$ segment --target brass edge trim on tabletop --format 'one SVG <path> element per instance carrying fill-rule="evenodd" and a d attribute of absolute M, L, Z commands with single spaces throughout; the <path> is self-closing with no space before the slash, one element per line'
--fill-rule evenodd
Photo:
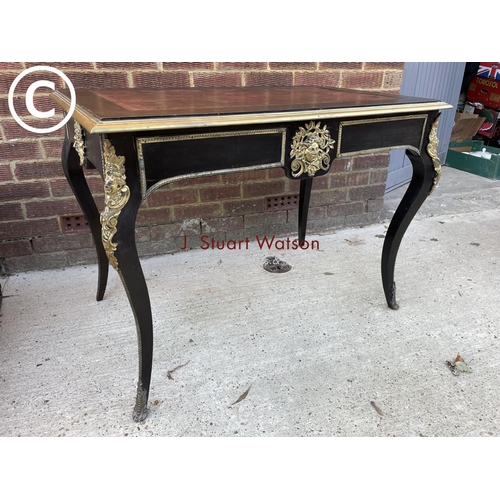
<path fill-rule="evenodd" d="M 265 129 L 245 131 L 239 131 L 212 133 L 208 133 L 168 136 L 165 137 L 161 136 L 138 138 L 136 140 L 138 159 L 140 174 L 141 193 L 143 201 L 154 191 L 163 186 L 176 180 L 207 176 L 212 175 L 263 169 L 277 167 L 284 167 L 285 158 L 286 128 L 278 128 L 276 129 Z M 243 136 L 267 134 L 276 134 L 281 133 L 281 154 L 280 161 L 274 163 L 224 169 L 187 174 L 173 177 L 156 182 L 156 183 L 147 190 L 147 184 L 143 154 L 143 144 L 151 143 L 168 142 L 223 137 Z"/>
<path fill-rule="evenodd" d="M 80 124 L 76 121 L 74 121 L 74 140 L 73 145 L 78 154 L 80 161 L 80 166 L 84 167 L 86 158 L 85 153 L 85 143 L 84 139 L 83 130 Z"/>
<path fill-rule="evenodd" d="M 436 118 L 432 125 L 429 135 L 429 142 L 427 146 L 427 152 L 431 158 L 433 162 L 434 169 L 436 173 L 429 195 L 432 193 L 439 182 L 442 174 L 442 169 L 437 150 L 439 142 L 437 134 L 437 130 L 439 121 L 441 115 L 439 114 Z"/>
<path fill-rule="evenodd" d="M 300 127 L 292 139 L 290 158 L 293 159 L 290 165 L 293 177 L 299 177 L 305 173 L 310 177 L 314 177 L 317 171 L 321 170 L 328 171 L 331 163 L 329 153 L 330 149 L 333 149 L 335 141 L 331 139 L 330 133 L 325 124 L 321 129 L 321 122 L 316 123 L 311 121 L 304 127 Z"/>
<path fill-rule="evenodd" d="M 73 117 L 90 133 L 102 133 L 133 132 L 190 128 L 202 128 L 210 126 L 229 126 L 271 123 L 282 123 L 296 121 L 317 120 L 402 113 L 426 112 L 452 108 L 449 104 L 440 101 L 438 102 L 344 108 L 336 109 L 292 111 L 288 112 L 255 113 L 227 115 L 160 117 L 156 118 L 120 119 L 101 120 L 84 108 L 77 104 Z M 65 96 L 56 92 L 50 95 L 67 111 L 70 105 L 70 100 Z"/>
<path fill-rule="evenodd" d="M 114 268 L 118 271 L 118 263 L 114 253 L 118 245 L 111 240 L 117 231 L 118 219 L 121 211 L 128 201 L 130 196 L 130 190 L 126 183 L 125 169 L 124 165 L 125 159 L 123 156 L 117 156 L 114 148 L 109 140 L 105 139 L 103 142 L 103 149 L 102 153 L 103 159 L 104 197 L 105 206 L 101 214 L 100 218 L 102 229 L 102 242 L 109 261 Z"/>
<path fill-rule="evenodd" d="M 94 133 L 94 129 L 101 121 L 99 118 L 84 108 L 83 108 L 77 104 L 77 105 L 72 116 L 75 122 L 80 124 L 86 131 L 90 133 Z M 50 94 L 50 97 L 62 107 L 65 113 L 69 110 L 71 103 L 70 99 L 64 95 L 57 92 Z"/>

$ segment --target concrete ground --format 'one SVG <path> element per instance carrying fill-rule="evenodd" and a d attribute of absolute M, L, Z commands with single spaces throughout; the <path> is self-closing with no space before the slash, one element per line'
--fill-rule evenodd
<path fill-rule="evenodd" d="M 445 167 L 440 186 L 426 202 L 410 226 L 400 248 L 396 269 L 399 311 L 387 308 L 381 284 L 380 261 L 384 232 L 406 186 L 386 195 L 384 222 L 363 228 L 344 229 L 328 235 L 307 236 L 320 242 L 317 250 L 262 251 L 253 241 L 247 250 L 200 250 L 142 260 L 151 296 L 155 333 L 154 367 L 148 420 L 138 424 L 131 419 L 137 375 L 136 327 L 121 281 L 112 269 L 104 301 L 94 301 L 97 276 L 95 266 L 27 273 L 1 279 L 4 296 L 0 317 L 0 436 L 500 436 L 500 183 Z M 263 270 L 262 265 L 267 255 L 275 255 L 292 265 L 290 273 L 272 274 Z M 454 360 L 459 352 L 472 371 L 454 376 L 445 363 Z"/>

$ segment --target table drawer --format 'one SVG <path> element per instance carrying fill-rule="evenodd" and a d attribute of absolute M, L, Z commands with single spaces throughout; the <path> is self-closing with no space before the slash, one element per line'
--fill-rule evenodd
<path fill-rule="evenodd" d="M 339 127 L 337 146 L 337 157 L 339 158 L 385 151 L 392 149 L 409 149 L 419 153 L 421 149 L 427 122 L 427 115 L 411 115 L 403 117 L 388 117 L 369 119 L 344 121 L 340 122 Z"/>
<path fill-rule="evenodd" d="M 141 173 L 141 185 L 143 197 L 174 178 L 181 178 L 210 175 L 217 173 L 223 173 L 234 170 L 257 169 L 284 166 L 285 158 L 286 128 L 273 128 L 269 129 L 250 130 L 164 136 L 142 137 L 136 139 L 138 156 Z"/>

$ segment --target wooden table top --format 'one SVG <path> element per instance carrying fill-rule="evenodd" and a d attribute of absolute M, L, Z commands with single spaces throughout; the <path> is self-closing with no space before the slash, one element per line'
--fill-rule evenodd
<path fill-rule="evenodd" d="M 396 94 L 321 87 L 235 87 L 231 88 L 178 88 L 156 89 L 76 89 L 77 104 L 74 117 L 89 132 L 93 133 L 199 127 L 255 123 L 265 123 L 327 118 L 427 111 L 452 107 L 436 99 L 402 96 Z M 70 90 L 55 91 L 51 96 L 66 112 L 70 105 Z"/>

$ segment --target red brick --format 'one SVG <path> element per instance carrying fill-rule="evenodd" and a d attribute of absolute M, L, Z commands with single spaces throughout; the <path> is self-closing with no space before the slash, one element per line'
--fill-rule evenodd
<path fill-rule="evenodd" d="M 382 167 L 387 168 L 390 158 L 389 154 L 377 154 L 373 155 L 359 156 L 353 159 L 352 170 L 364 170 L 374 168 L 380 168 Z"/>
<path fill-rule="evenodd" d="M 347 70 L 362 69 L 364 63 L 360 62 L 319 62 L 319 70 L 326 69 L 343 70 Z"/>
<path fill-rule="evenodd" d="M 0 71 L 9 70 L 17 70 L 21 71 L 25 68 L 24 67 L 22 62 L 0 62 Z"/>
<path fill-rule="evenodd" d="M 4 97 L 0 97 L 0 118 L 5 117 L 12 117 L 8 104 L 8 99 Z M 18 107 L 17 102 L 18 100 L 20 102 L 25 100 L 19 97 L 14 97 L 14 106 L 17 111 Z"/>
<path fill-rule="evenodd" d="M 171 184 L 172 188 L 185 187 L 192 187 L 200 185 L 204 185 L 218 183 L 221 181 L 219 173 L 215 175 L 212 175 L 183 179 L 174 180 Z"/>
<path fill-rule="evenodd" d="M 368 185 L 370 177 L 370 172 L 348 172 L 350 173 L 336 174 L 331 177 L 331 187 L 358 186 Z"/>
<path fill-rule="evenodd" d="M 222 207 L 222 212 L 223 216 L 236 216 L 247 215 L 245 214 L 264 212 L 264 201 L 261 199 L 254 199 L 252 200 L 247 200 L 227 201 L 223 202 Z"/>
<path fill-rule="evenodd" d="M 331 176 L 327 175 L 319 176 L 313 179 L 313 189 L 318 190 L 329 189 L 331 184 L 330 180 Z M 294 193 L 298 193 L 300 188 L 299 185 L 300 181 L 296 181 L 290 180 L 291 188 Z"/>
<path fill-rule="evenodd" d="M 346 216 L 345 220 L 345 224 L 349 226 L 359 226 L 361 227 L 379 222 L 380 220 L 380 213 L 374 212 L 365 212 L 365 213 L 354 215 L 350 215 Z"/>
<path fill-rule="evenodd" d="M 361 187 L 353 187 L 349 188 L 349 201 L 367 200 L 371 198 L 376 198 L 384 195 L 385 189 L 385 184 L 380 184 L 378 185 L 373 185 Z"/>
<path fill-rule="evenodd" d="M 250 72 L 245 74 L 245 86 L 293 86 L 293 72 L 275 72 L 270 71 L 268 72 L 265 71 L 261 72 Z"/>
<path fill-rule="evenodd" d="M 56 198 L 73 196 L 73 192 L 70 187 L 69 184 L 65 178 L 61 179 L 57 179 L 51 180 L 50 179 L 49 184 L 52 196 Z"/>
<path fill-rule="evenodd" d="M 120 70 L 129 71 L 133 69 L 146 69 L 153 70 L 158 69 L 158 64 L 155 62 L 96 62 L 96 69 Z"/>
<path fill-rule="evenodd" d="M 373 184 L 386 183 L 388 174 L 388 169 L 387 168 L 383 169 L 370 171 L 370 184 Z"/>
<path fill-rule="evenodd" d="M 37 253 L 47 253 L 73 249 L 86 248 L 93 248 L 94 246 L 93 240 L 90 232 L 82 232 L 80 233 L 51 235 L 33 238 L 32 242 L 34 251 Z"/>
<path fill-rule="evenodd" d="M 352 170 L 353 166 L 353 159 L 349 158 L 344 158 L 340 159 L 335 159 L 332 163 L 330 167 L 330 172 L 347 172 Z"/>
<path fill-rule="evenodd" d="M 382 210 L 384 203 L 384 199 L 385 198 L 381 197 L 379 198 L 371 199 L 367 200 L 367 212 L 379 212 Z"/>
<path fill-rule="evenodd" d="M 262 181 L 266 179 L 266 170 L 248 170 L 250 171 L 237 172 L 226 174 L 223 177 L 224 182 L 229 184 L 230 183 L 245 183 L 249 181 L 257 181 L 261 180 Z"/>
<path fill-rule="evenodd" d="M 35 218 L 55 216 L 61 216 L 81 213 L 81 209 L 78 204 L 75 197 L 64 199 L 29 202 L 25 203 L 26 213 L 28 219 Z"/>
<path fill-rule="evenodd" d="M 40 65 L 49 66 L 61 70 L 71 69 L 80 70 L 94 70 L 94 62 L 41 62 L 31 63 L 27 62 L 25 67 L 31 67 Z"/>
<path fill-rule="evenodd" d="M 90 71 L 82 72 L 69 71 L 64 73 L 70 80 L 75 88 L 107 88 L 111 87 L 116 88 L 128 88 L 128 79 L 126 73 L 116 72 L 106 72 L 108 71 L 92 72 Z"/>
<path fill-rule="evenodd" d="M 133 83 L 134 87 L 147 88 L 181 87 L 190 87 L 189 73 L 185 72 L 177 72 L 173 71 L 171 72 L 166 72 L 162 73 L 158 72 L 133 72 Z"/>
<path fill-rule="evenodd" d="M 160 208 L 150 209 L 143 207 L 139 211 L 137 216 L 136 223 L 138 225 L 142 225 L 157 224 L 171 221 L 171 208 Z"/>
<path fill-rule="evenodd" d="M 40 94 L 38 93 L 34 95 L 33 103 L 36 109 L 40 111 L 48 111 L 54 108 L 56 114 L 62 114 L 62 108 L 50 98 L 48 94 Z M 14 96 L 13 103 L 14 109 L 19 117 L 23 118 L 26 117 L 31 117 L 31 115 L 27 109 L 25 95 Z M 0 116 L 12 118 L 11 112 L 8 106 L 8 99 L 0 99 Z"/>
<path fill-rule="evenodd" d="M 73 197 L 74 195 L 72 191 L 66 178 L 59 178 L 57 179 L 49 180 L 49 184 L 52 195 L 54 198 Z M 102 197 L 99 195 L 103 195 L 103 182 L 101 178 L 88 175 L 86 175 L 86 181 L 89 188 L 94 197 Z"/>
<path fill-rule="evenodd" d="M 3 184 L 0 188 L 0 198 L 2 202 L 6 201 L 19 200 L 33 198 L 42 198 L 50 196 L 48 185 L 46 181 L 37 181 L 35 182 L 15 182 Z"/>
<path fill-rule="evenodd" d="M 283 194 L 286 189 L 285 179 L 280 180 L 275 180 L 264 182 L 259 183 L 255 182 L 243 184 L 243 198 L 258 197 L 263 197 L 269 195 L 279 195 Z"/>
<path fill-rule="evenodd" d="M 264 171 L 262 171 L 262 173 L 267 172 L 267 177 L 270 179 L 280 179 L 285 177 L 285 170 L 281 167 L 272 167 L 274 168 L 269 168 Z M 259 179 L 255 179 L 257 180 L 261 179 L 260 178 L 260 176 Z M 263 176 L 262 179 L 264 178 Z"/>
<path fill-rule="evenodd" d="M 186 188 L 174 189 L 164 188 L 152 193 L 148 198 L 148 207 L 156 207 L 197 203 L 198 200 L 197 189 L 193 187 L 194 188 Z"/>
<path fill-rule="evenodd" d="M 10 164 L 1 164 L 0 167 L 0 183 L 13 180 L 13 177 Z M 0 193 L 1 191 L 2 187 L 0 185 Z"/>
<path fill-rule="evenodd" d="M 347 199 L 347 189 L 329 189 L 331 190 L 319 191 L 312 191 L 311 195 L 310 204 L 312 206 L 321 206 L 339 203 L 345 202 Z"/>
<path fill-rule="evenodd" d="M 328 206 L 320 206 L 318 207 L 310 207 L 308 211 L 308 221 L 315 220 L 325 219 L 328 215 Z M 298 222 L 298 209 L 291 210 L 287 210 L 287 222 L 295 224 Z"/>
<path fill-rule="evenodd" d="M 10 161 L 34 159 L 40 157 L 40 149 L 38 143 L 34 142 L 23 142 L 19 141 L 8 143 L 6 142 L 0 143 L 0 161 Z"/>
<path fill-rule="evenodd" d="M 274 224 L 283 224 L 287 222 L 287 213 L 284 209 L 283 211 L 269 212 L 265 213 L 249 214 L 244 216 L 244 227 L 249 228 L 262 226 L 266 226 Z"/>
<path fill-rule="evenodd" d="M 157 225 L 150 227 L 151 241 L 155 242 L 162 241 L 185 236 L 200 235 L 200 220 L 193 220 L 187 222 Z M 182 246 L 182 244 L 178 247 Z"/>
<path fill-rule="evenodd" d="M 60 233 L 60 228 L 58 220 L 54 217 L 49 219 L 45 219 L 25 221 L 9 222 L 0 222 L 0 240 L 19 238 L 32 237 L 40 235 L 56 233 Z"/>
<path fill-rule="evenodd" d="M 216 65 L 216 69 L 232 70 L 267 70 L 267 62 L 217 62 Z"/>
<path fill-rule="evenodd" d="M 62 167 L 60 162 L 54 162 L 36 161 L 28 163 L 22 162 L 17 162 L 14 171 L 16 177 L 19 181 L 60 177 L 62 174 Z"/>
<path fill-rule="evenodd" d="M 395 88 L 400 89 L 402 83 L 403 73 L 402 71 L 387 71 L 384 76 L 384 80 L 383 84 L 384 88 Z"/>
<path fill-rule="evenodd" d="M 24 94 L 32 83 L 41 80 L 47 80 L 54 83 L 56 89 L 64 88 L 65 85 L 60 77 L 54 73 L 46 71 L 35 71 L 24 76 L 16 85 L 14 93 L 17 94 Z M 0 93 L 8 94 L 10 88 L 14 81 L 21 72 L 22 71 L 7 71 L 0 73 Z M 37 94 L 47 94 L 51 91 L 49 88 L 41 87 L 37 90 Z"/>
<path fill-rule="evenodd" d="M 205 203 L 201 204 L 194 205 L 184 206 L 173 207 L 173 220 L 177 221 L 196 218 L 205 218 L 218 217 L 222 216 L 220 203 Z"/>
<path fill-rule="evenodd" d="M 243 216 L 237 217 L 228 217 L 209 219 L 204 219 L 201 221 L 202 233 L 210 233 L 223 232 L 241 229 L 243 229 Z"/>
<path fill-rule="evenodd" d="M 22 210 L 21 203 L 2 203 L 0 206 L 0 221 L 16 220 L 20 220 L 24 218 L 23 212 Z"/>
<path fill-rule="evenodd" d="M 331 217 L 343 216 L 350 215 L 354 215 L 363 213 L 365 208 L 365 203 L 361 201 L 357 201 L 357 202 L 337 204 L 333 204 L 328 206 L 328 216 Z"/>
<path fill-rule="evenodd" d="M 30 255 L 33 253 L 30 241 L 29 239 L 21 239 L 17 240 L 0 242 L 0 258 L 14 257 L 17 256 Z"/>
<path fill-rule="evenodd" d="M 343 89 L 344 88 L 361 89 L 377 89 L 381 87 L 383 82 L 383 77 L 384 75 L 382 71 L 372 71 L 368 72 L 362 71 L 355 71 L 351 72 L 344 72 L 342 75 L 342 80 L 341 80 Z"/>
<path fill-rule="evenodd" d="M 396 69 L 403 70 L 404 68 L 404 62 L 365 62 L 364 64 L 364 68 L 367 69 Z"/>
<path fill-rule="evenodd" d="M 104 208 L 104 198 L 103 194 L 102 196 L 96 195 L 94 192 L 94 197 L 93 195 L 94 201 L 99 212 L 102 212 Z"/>
<path fill-rule="evenodd" d="M 314 70 L 318 67 L 316 62 L 269 62 L 269 66 L 271 70 L 294 70 L 298 69 L 305 70 Z"/>
<path fill-rule="evenodd" d="M 47 158 L 56 158 L 60 159 L 62 150 L 63 142 L 63 138 L 57 139 L 41 139 L 41 144 Z"/>
<path fill-rule="evenodd" d="M 0 74 L 0 94 L 8 94 L 11 86 L 18 75 L 22 71 L 2 71 Z M 21 83 L 19 82 L 19 88 Z M 18 92 L 22 92 L 19 89 Z M 17 85 L 16 88 L 17 91 Z"/>
<path fill-rule="evenodd" d="M 239 198 L 241 195 L 241 190 L 240 185 L 221 185 L 217 186 L 208 186 L 200 188 L 199 192 L 200 194 L 200 200 L 203 202 L 217 200 L 225 200 L 235 198 Z"/>
<path fill-rule="evenodd" d="M 150 227 L 146 227 L 142 226 L 144 227 L 137 227 L 135 230 L 135 238 L 136 242 L 143 242 L 150 241 Z"/>
<path fill-rule="evenodd" d="M 163 62 L 163 69 L 168 70 L 203 70 L 201 69 L 210 70 L 214 69 L 214 62 Z"/>
<path fill-rule="evenodd" d="M 242 85 L 242 73 L 236 72 L 198 72 L 193 74 L 193 82 L 195 87 L 236 87 Z"/>
<path fill-rule="evenodd" d="M 5 139 L 8 140 L 26 139 L 25 138 L 37 139 L 41 138 L 41 134 L 27 130 L 17 123 L 14 119 L 10 120 L 4 119 L 1 123 L 4 133 Z M 37 128 L 47 128 L 52 127 L 60 123 L 63 119 L 63 115 L 56 115 L 53 117 L 45 119 L 29 118 L 25 117 L 21 120 L 27 125 Z M 56 137 L 61 136 L 61 130 L 57 130 L 50 133 L 43 133 L 43 137 Z"/>
<path fill-rule="evenodd" d="M 295 72 L 294 86 L 310 86 L 339 87 L 340 81 L 340 72 Z"/>

